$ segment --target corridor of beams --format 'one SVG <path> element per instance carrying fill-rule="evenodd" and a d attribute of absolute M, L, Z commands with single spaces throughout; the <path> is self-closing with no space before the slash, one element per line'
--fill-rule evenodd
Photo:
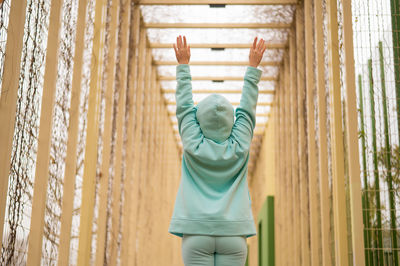
<path fill-rule="evenodd" d="M 176 62 L 173 45 L 178 35 L 185 35 L 191 47 L 190 66 L 195 104 L 212 93 L 218 93 L 226 97 L 236 108 L 239 104 L 245 71 L 249 63 L 249 50 L 255 37 L 266 39 L 267 49 L 258 68 L 262 70 L 247 180 L 257 235 L 246 239 L 248 250 L 246 265 L 399 265 L 400 220 L 400 4 L 397 0 L 18 0 L 0 0 L 0 265 L 127 265 L 146 266 L 183 265 L 180 238 L 167 233 L 181 176 L 182 146 L 175 114 Z"/>

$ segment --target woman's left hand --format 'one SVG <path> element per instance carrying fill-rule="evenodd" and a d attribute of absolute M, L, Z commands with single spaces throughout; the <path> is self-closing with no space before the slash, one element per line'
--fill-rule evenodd
<path fill-rule="evenodd" d="M 191 46 L 187 45 L 186 38 L 187 37 L 183 36 L 183 43 L 182 41 L 182 37 L 180 34 L 177 38 L 177 43 L 173 45 L 175 52 L 176 57 L 179 64 L 188 64 L 190 60 L 190 47 Z"/>

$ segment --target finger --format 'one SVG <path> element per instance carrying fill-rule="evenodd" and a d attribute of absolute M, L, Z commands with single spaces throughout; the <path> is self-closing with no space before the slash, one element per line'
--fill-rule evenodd
<path fill-rule="evenodd" d="M 257 39 L 257 37 L 254 38 L 256 39 L 254 39 L 252 48 L 255 49 L 256 49 Z"/>
<path fill-rule="evenodd" d="M 190 45 L 188 45 L 188 52 L 189 58 L 191 56 L 190 47 Z"/>
<path fill-rule="evenodd" d="M 268 45 L 264 44 L 264 47 L 262 51 L 262 54 L 264 54 L 265 50 L 266 50 L 267 46 Z"/>
<path fill-rule="evenodd" d="M 264 41 L 263 39 L 259 49 L 259 52 L 261 52 L 264 47 L 265 43 L 265 39 Z"/>
<path fill-rule="evenodd" d="M 260 47 L 262 43 L 263 39 L 260 39 L 260 40 L 257 45 L 256 50 L 257 51 L 261 50 L 260 49 Z"/>
<path fill-rule="evenodd" d="M 182 48 L 182 39 L 181 35 L 179 35 L 178 40 L 178 48 Z"/>
<path fill-rule="evenodd" d="M 187 48 L 187 45 L 186 38 L 187 37 L 183 36 L 184 44 L 184 48 Z"/>
<path fill-rule="evenodd" d="M 178 49 L 179 45 L 179 35 L 176 39 L 176 46 Z"/>
<path fill-rule="evenodd" d="M 178 53 L 178 51 L 175 44 L 173 44 L 173 46 L 176 56 Z"/>

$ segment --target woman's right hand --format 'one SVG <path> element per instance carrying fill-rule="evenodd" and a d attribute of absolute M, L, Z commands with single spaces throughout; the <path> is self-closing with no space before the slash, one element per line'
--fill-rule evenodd
<path fill-rule="evenodd" d="M 266 45 L 264 40 L 262 38 L 257 44 L 257 37 L 255 37 L 253 44 L 254 45 L 250 48 L 249 59 L 249 65 L 256 68 L 260 63 L 264 53 L 266 49 Z"/>

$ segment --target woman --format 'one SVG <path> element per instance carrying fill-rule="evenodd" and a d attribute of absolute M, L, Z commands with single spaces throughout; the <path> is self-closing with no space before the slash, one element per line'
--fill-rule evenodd
<path fill-rule="evenodd" d="M 178 64 L 177 69 L 176 112 L 179 130 L 183 145 L 182 171 L 181 180 L 169 229 L 170 233 L 182 237 L 182 252 L 184 264 L 188 266 L 243 266 L 246 260 L 247 252 L 246 238 L 256 234 L 251 208 L 251 202 L 248 190 L 247 175 L 250 147 L 256 121 L 255 117 L 258 94 L 258 84 L 262 72 L 257 67 L 261 60 L 266 47 L 263 38 L 258 43 L 255 37 L 249 56 L 249 62 L 244 79 L 244 84 L 240 104 L 235 111 L 227 99 L 217 94 L 212 94 L 204 99 L 195 107 L 192 97 L 192 91 L 190 70 L 188 64 L 190 60 L 190 48 L 187 44 L 185 36 L 178 36 L 174 48 Z"/>

